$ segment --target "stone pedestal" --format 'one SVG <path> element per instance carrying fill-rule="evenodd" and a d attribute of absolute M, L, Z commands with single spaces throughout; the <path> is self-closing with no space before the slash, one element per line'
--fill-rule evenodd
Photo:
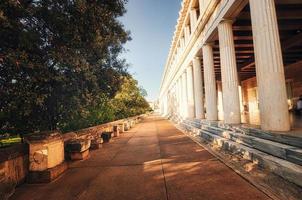
<path fill-rule="evenodd" d="M 256 72 L 259 97 L 260 116 L 261 122 L 261 127 L 263 130 L 282 131 L 289 131 L 290 129 L 289 113 L 288 108 L 283 61 L 276 13 L 275 2 L 274 0 L 252 0 L 250 3 L 251 16 L 255 57 Z"/>
<path fill-rule="evenodd" d="M 134 119 L 132 119 L 128 122 L 130 123 L 130 128 L 134 127 L 135 126 L 135 122 Z"/>
<path fill-rule="evenodd" d="M 103 139 L 99 136 L 96 137 L 91 140 L 91 144 L 90 149 L 94 150 L 98 149 L 102 147 Z"/>
<path fill-rule="evenodd" d="M 103 132 L 101 135 L 102 138 L 104 142 L 110 142 L 110 141 L 113 136 L 113 132 Z"/>
<path fill-rule="evenodd" d="M 125 127 L 124 123 L 120 123 L 118 124 L 120 133 L 123 133 L 125 131 Z"/>
<path fill-rule="evenodd" d="M 50 182 L 64 172 L 67 168 L 64 162 L 64 143 L 61 134 L 57 132 L 50 132 L 44 133 L 34 134 L 30 135 L 25 138 L 26 141 L 29 145 L 29 173 L 28 182 L 32 183 Z"/>
<path fill-rule="evenodd" d="M 127 131 L 130 129 L 130 125 L 128 121 L 125 121 L 124 124 L 124 130 Z"/>
<path fill-rule="evenodd" d="M 86 150 L 82 152 L 74 152 L 70 153 L 70 159 L 73 160 L 86 160 L 84 159 L 88 158 L 89 154 L 89 149 Z"/>
<path fill-rule="evenodd" d="M 87 158 L 89 154 L 89 149 L 91 145 L 91 140 L 87 139 L 76 139 L 68 141 L 67 140 L 65 147 L 65 151 L 67 152 L 68 156 L 71 160 L 82 160 Z"/>
<path fill-rule="evenodd" d="M 114 137 L 118 137 L 119 135 L 119 126 L 118 125 L 114 125 L 113 128 L 113 135 Z"/>

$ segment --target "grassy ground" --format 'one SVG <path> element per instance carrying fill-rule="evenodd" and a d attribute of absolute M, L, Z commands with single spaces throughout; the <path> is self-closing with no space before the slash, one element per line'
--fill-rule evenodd
<path fill-rule="evenodd" d="M 8 138 L 2 139 L 0 139 L 0 148 L 3 147 L 9 146 L 14 144 L 21 143 L 21 139 L 20 136 L 16 135 L 17 136 L 12 136 Z"/>

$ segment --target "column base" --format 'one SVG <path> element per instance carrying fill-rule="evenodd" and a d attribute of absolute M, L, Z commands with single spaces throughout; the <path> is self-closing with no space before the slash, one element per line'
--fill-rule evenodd
<path fill-rule="evenodd" d="M 57 178 L 67 170 L 68 166 L 66 162 L 64 162 L 52 168 L 42 171 L 30 171 L 27 178 L 27 183 L 33 184 L 42 183 L 49 183 L 56 179 Z"/>

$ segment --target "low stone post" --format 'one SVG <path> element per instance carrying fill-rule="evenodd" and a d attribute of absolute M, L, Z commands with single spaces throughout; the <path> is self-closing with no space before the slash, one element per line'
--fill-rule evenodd
<path fill-rule="evenodd" d="M 124 130 L 127 131 L 130 129 L 130 125 L 128 121 L 125 121 L 124 124 Z"/>
<path fill-rule="evenodd" d="M 128 123 L 129 123 L 130 129 L 134 127 L 134 125 L 132 119 L 130 119 Z"/>
<path fill-rule="evenodd" d="M 47 132 L 49 133 L 33 134 L 26 137 L 25 140 L 29 145 L 29 174 L 27 179 L 29 183 L 45 183 L 50 182 L 56 178 L 60 175 L 67 169 L 67 165 L 64 161 L 64 144 L 62 136 L 59 132 Z"/>
<path fill-rule="evenodd" d="M 118 137 L 119 135 L 119 126 L 118 125 L 114 125 L 113 128 L 113 133 L 114 137 Z"/>
<path fill-rule="evenodd" d="M 110 142 L 111 139 L 113 135 L 113 132 L 103 132 L 102 131 L 101 136 L 104 142 Z"/>
<path fill-rule="evenodd" d="M 98 135 L 94 137 L 93 137 L 91 141 L 91 144 L 90 149 L 94 150 L 99 149 L 102 147 L 103 139 Z"/>
<path fill-rule="evenodd" d="M 120 123 L 118 124 L 120 133 L 122 133 L 126 130 L 125 129 L 124 123 Z"/>
<path fill-rule="evenodd" d="M 65 145 L 65 150 L 68 156 L 71 160 L 82 160 L 86 159 L 89 155 L 89 149 L 91 145 L 91 140 L 89 139 L 73 139 L 68 141 L 67 141 Z"/>

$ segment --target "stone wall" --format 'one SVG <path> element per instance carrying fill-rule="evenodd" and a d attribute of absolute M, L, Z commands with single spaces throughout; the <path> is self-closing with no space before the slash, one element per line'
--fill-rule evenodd
<path fill-rule="evenodd" d="M 6 198 L 7 198 L 13 193 L 15 186 L 20 184 L 24 182 L 26 177 L 28 173 L 28 168 L 29 162 L 28 157 L 28 149 L 27 145 L 23 144 L 20 144 L 0 149 L 0 197 L 2 196 Z"/>
<path fill-rule="evenodd" d="M 0 149 L 0 197 L 2 193 L 3 195 L 3 191 L 8 189 L 7 186 L 13 187 L 23 182 L 28 174 L 29 170 L 29 149 L 27 144 L 18 144 L 13 146 Z M 124 119 L 88 128 L 74 132 L 63 134 L 64 141 L 76 138 L 89 138 L 94 135 L 103 132 L 113 131 L 113 126 L 128 120 L 136 118 L 134 117 L 132 118 Z"/>

